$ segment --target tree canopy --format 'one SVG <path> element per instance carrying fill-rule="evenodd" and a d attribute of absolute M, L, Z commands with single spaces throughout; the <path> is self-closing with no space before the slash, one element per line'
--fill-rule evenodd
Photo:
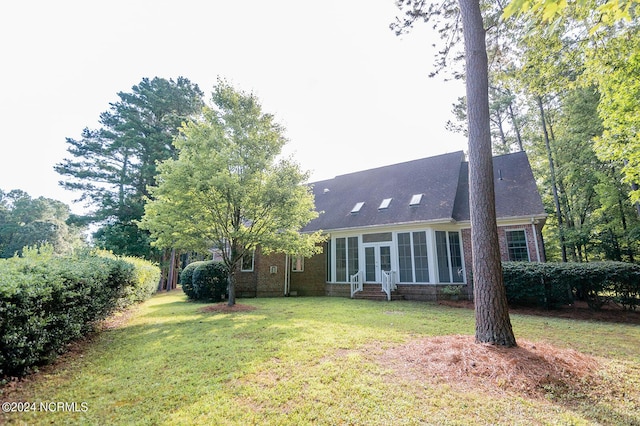
<path fill-rule="evenodd" d="M 141 226 L 151 232 L 158 247 L 174 247 L 197 251 L 218 250 L 230 272 L 229 293 L 229 305 L 235 304 L 235 272 L 243 256 L 250 255 L 258 246 L 265 252 L 278 251 L 299 255 L 308 256 L 319 251 L 320 233 L 300 234 L 300 229 L 317 215 L 310 188 L 304 184 L 308 177 L 293 160 L 280 158 L 281 151 L 286 142 L 283 129 L 270 114 L 264 113 L 258 100 L 254 95 L 238 91 L 223 80 L 219 80 L 213 92 L 213 106 L 205 107 L 200 118 L 184 124 L 174 143 L 178 151 L 178 159 L 168 159 L 159 166 L 158 185 L 151 188 L 152 201 L 147 203 Z"/>
<path fill-rule="evenodd" d="M 488 57 L 490 120 L 494 155 L 525 149 L 539 184 L 539 188 L 549 215 L 543 230 L 547 259 L 566 261 L 617 260 L 636 261 L 640 254 L 637 235 L 640 235 L 640 166 L 636 130 L 640 109 L 636 87 L 638 44 L 637 1 L 615 3 L 602 0 L 566 2 L 549 0 L 544 2 L 521 2 L 522 10 L 506 19 L 502 4 L 481 1 Z M 400 2 L 408 18 L 396 24 L 410 27 L 416 19 L 428 20 L 444 35 L 447 42 L 459 39 L 444 30 L 457 28 L 459 19 L 457 3 L 451 0 L 426 8 L 426 2 L 408 0 Z M 467 132 L 467 98 L 462 98 L 454 107 L 455 119 L 447 124 L 452 131 Z M 436 68 L 456 69 L 458 56 L 449 54 L 460 49 L 446 46 L 436 61 Z M 556 2 L 553 14 L 545 15 L 542 9 Z"/>
<path fill-rule="evenodd" d="M 43 197 L 33 198 L 21 190 L 13 190 L 6 192 L 0 190 L 0 257 L 6 258 L 21 254 L 24 247 L 37 247 L 46 244 L 50 245 L 56 253 L 65 254 L 83 243 L 81 236 L 80 228 L 70 223 L 71 216 L 69 206 L 59 201 Z"/>
<path fill-rule="evenodd" d="M 101 128 L 94 130 L 85 128 L 80 139 L 67 138 L 68 150 L 71 157 L 56 165 L 55 170 L 66 179 L 59 183 L 66 189 L 81 192 L 79 200 L 95 208 L 86 220 L 101 223 L 102 227 L 96 234 L 96 243 L 119 254 L 151 257 L 149 236 L 134 224 L 143 216 L 145 197 L 149 196 L 147 187 L 156 183 L 156 163 L 176 155 L 172 142 L 183 122 L 200 113 L 203 102 L 203 94 L 198 87 L 183 76 L 174 81 L 156 77 L 152 79 L 145 78 L 129 92 L 118 92 L 119 101 L 110 104 L 110 109 L 100 115 Z"/>

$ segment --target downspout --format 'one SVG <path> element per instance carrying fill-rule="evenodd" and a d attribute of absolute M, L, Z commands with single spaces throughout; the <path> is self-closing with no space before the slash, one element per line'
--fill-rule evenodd
<path fill-rule="evenodd" d="M 538 240 L 537 235 L 537 229 L 535 225 L 535 219 L 533 218 L 532 217 L 531 222 L 534 240 L 536 251 L 537 262 L 541 262 L 540 252 Z"/>
<path fill-rule="evenodd" d="M 290 269 L 289 267 L 290 259 L 288 254 L 285 255 L 284 270 L 284 296 L 289 296 L 290 292 Z"/>

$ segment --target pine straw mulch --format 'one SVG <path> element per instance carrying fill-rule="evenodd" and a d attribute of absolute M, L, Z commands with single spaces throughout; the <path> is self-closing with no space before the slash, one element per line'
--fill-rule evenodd
<path fill-rule="evenodd" d="M 571 349 L 560 348 L 547 343 L 517 339 L 518 347 L 508 348 L 475 342 L 474 336 L 453 335 L 414 340 L 386 351 L 377 359 L 397 374 L 409 380 L 420 380 L 429 379 L 437 383 L 446 383 L 463 391 L 481 390 L 490 394 L 511 393 L 530 398 L 543 398 L 550 394 L 573 397 L 601 392 L 607 393 L 608 385 L 598 373 L 603 367 L 601 360 Z M 550 310 L 521 307 L 510 308 L 510 313 L 582 320 L 630 324 L 640 324 L 640 311 L 624 311 L 614 306 L 606 306 L 598 311 L 591 310 L 583 301 L 572 305 Z M 440 301 L 439 304 L 459 308 L 474 309 L 473 301 Z"/>
<path fill-rule="evenodd" d="M 387 350 L 377 360 L 405 379 L 422 381 L 426 379 L 432 380 L 437 384 L 446 383 L 462 391 L 480 390 L 489 394 L 515 393 L 524 397 L 534 398 L 543 397 L 549 392 L 568 394 L 582 394 L 597 381 L 597 372 L 601 363 L 595 358 L 570 349 L 559 348 L 545 343 L 533 343 L 519 338 L 517 347 L 509 348 L 486 344 L 475 343 L 473 336 L 452 335 L 415 340 Z"/>

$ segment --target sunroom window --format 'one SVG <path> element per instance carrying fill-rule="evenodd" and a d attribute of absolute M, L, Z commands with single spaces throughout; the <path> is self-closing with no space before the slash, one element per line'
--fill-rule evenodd
<path fill-rule="evenodd" d="M 398 260 L 399 278 L 399 282 L 429 282 L 429 273 L 428 258 L 426 234 L 424 231 L 407 233 L 397 233 Z"/>
<path fill-rule="evenodd" d="M 335 252 L 336 274 L 336 282 L 346 282 L 350 276 L 358 272 L 358 237 L 349 237 L 345 238 L 335 238 Z"/>
<path fill-rule="evenodd" d="M 436 243 L 436 249 L 438 272 L 438 280 L 443 283 L 454 282 L 464 282 L 464 271 L 462 261 L 462 254 L 460 242 L 459 232 L 455 231 L 435 231 Z"/>

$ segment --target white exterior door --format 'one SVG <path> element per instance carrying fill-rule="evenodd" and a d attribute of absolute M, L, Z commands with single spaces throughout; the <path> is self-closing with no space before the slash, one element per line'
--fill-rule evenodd
<path fill-rule="evenodd" d="M 378 244 L 374 245 L 369 245 L 364 247 L 365 253 L 365 282 L 372 283 L 378 283 L 382 282 L 382 271 L 390 271 L 392 267 L 391 262 L 391 246 L 388 244 Z"/>

